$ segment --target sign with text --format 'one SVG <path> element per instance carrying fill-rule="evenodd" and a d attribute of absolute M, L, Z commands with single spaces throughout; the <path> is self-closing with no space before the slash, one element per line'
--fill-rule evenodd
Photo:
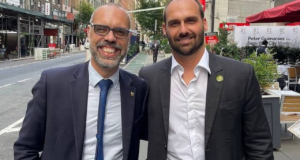
<path fill-rule="evenodd" d="M 269 46 L 288 46 L 293 47 L 300 48 L 300 26 L 236 26 L 234 30 L 234 40 L 237 44 L 239 47 L 248 46 L 259 46 L 261 45 L 263 40 L 267 40 Z"/>
<path fill-rule="evenodd" d="M 219 26 L 220 28 L 224 29 L 224 28 L 228 30 L 229 31 L 235 30 L 234 29 L 234 27 L 237 26 L 250 26 L 250 23 L 220 23 Z"/>
<path fill-rule="evenodd" d="M 73 21 L 74 19 L 74 14 L 70 12 L 67 12 L 67 19 Z"/>
<path fill-rule="evenodd" d="M 45 15 L 50 15 L 50 3 L 45 3 Z"/>
<path fill-rule="evenodd" d="M 217 38 L 218 32 L 208 32 L 206 33 L 205 34 L 205 40 L 206 44 L 210 44 L 208 45 L 212 46 L 218 43 L 218 36 Z"/>

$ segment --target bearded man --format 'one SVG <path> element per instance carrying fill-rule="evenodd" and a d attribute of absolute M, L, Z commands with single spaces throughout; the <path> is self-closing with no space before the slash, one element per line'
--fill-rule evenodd
<path fill-rule="evenodd" d="M 99 7 L 93 12 L 88 29 L 91 55 L 91 60 L 87 62 L 69 67 L 52 69 L 43 72 L 40 79 L 32 89 L 33 99 L 29 102 L 25 118 L 18 139 L 14 145 L 14 150 L 15 160 L 31 160 L 36 159 L 47 160 L 51 159 L 58 160 L 137 160 L 139 151 L 139 141 L 141 118 L 143 113 L 145 100 L 147 96 L 147 83 L 138 77 L 119 68 L 119 64 L 126 54 L 130 40 L 130 18 L 125 10 L 116 4 L 111 3 Z"/>
<path fill-rule="evenodd" d="M 148 137 L 145 137 L 148 142 L 148 160 L 244 160 L 273 160 L 273 152 L 272 141 L 268 122 L 264 110 L 259 86 L 252 66 L 241 62 L 219 56 L 208 52 L 205 47 L 204 38 L 204 31 L 207 31 L 207 22 L 204 16 L 202 7 L 198 0 L 172 0 L 166 6 L 164 10 L 164 18 L 163 31 L 168 40 L 172 50 L 172 57 L 141 69 L 138 75 L 147 81 L 149 86 L 149 95 L 147 112 L 148 118 L 145 122 L 148 126 Z"/>

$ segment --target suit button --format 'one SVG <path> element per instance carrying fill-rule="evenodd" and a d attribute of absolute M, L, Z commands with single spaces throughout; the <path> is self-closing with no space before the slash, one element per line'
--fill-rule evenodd
<path fill-rule="evenodd" d="M 167 145 L 164 146 L 165 150 L 167 150 Z"/>

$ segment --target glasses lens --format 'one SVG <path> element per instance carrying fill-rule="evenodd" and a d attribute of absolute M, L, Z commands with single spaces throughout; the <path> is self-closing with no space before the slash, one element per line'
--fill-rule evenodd
<path fill-rule="evenodd" d="M 96 25 L 94 25 L 94 29 L 95 33 L 99 34 L 100 35 L 106 35 L 110 30 L 110 28 L 106 26 Z"/>
<path fill-rule="evenodd" d="M 128 34 L 128 31 L 123 29 L 114 29 L 113 32 L 114 30 L 114 35 L 119 38 L 126 38 Z"/>

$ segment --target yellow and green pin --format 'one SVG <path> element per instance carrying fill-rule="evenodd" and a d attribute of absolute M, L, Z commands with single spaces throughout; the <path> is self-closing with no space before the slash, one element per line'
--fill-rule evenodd
<path fill-rule="evenodd" d="M 224 79 L 225 78 L 221 75 L 218 75 L 216 78 L 216 79 L 218 82 L 222 82 Z"/>

